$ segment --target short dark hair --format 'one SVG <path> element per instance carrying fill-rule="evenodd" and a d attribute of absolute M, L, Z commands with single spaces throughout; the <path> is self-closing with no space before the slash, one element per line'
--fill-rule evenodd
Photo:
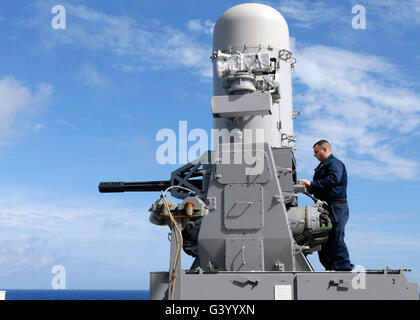
<path fill-rule="evenodd" d="M 315 147 L 316 146 L 321 147 L 321 148 L 325 146 L 326 147 L 330 149 L 331 151 L 331 146 L 329 142 L 326 140 L 320 140 L 314 144 L 313 147 L 314 149 Z"/>

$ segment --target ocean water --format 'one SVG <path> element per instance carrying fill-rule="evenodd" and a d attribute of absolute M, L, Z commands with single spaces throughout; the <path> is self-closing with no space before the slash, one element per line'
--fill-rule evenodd
<path fill-rule="evenodd" d="M 23 289 L 1 289 L 6 291 L 6 300 L 150 300 L 150 295 L 148 290 L 69 290 L 68 289 L 62 290 L 37 290 L 33 289 L 29 290 Z"/>
<path fill-rule="evenodd" d="M 6 300 L 150 300 L 150 292 L 147 290 L 66 290 L 57 290 L 17 289 L 1 289 L 6 291 Z M 420 299 L 420 292 L 419 294 L 419 301 Z"/>

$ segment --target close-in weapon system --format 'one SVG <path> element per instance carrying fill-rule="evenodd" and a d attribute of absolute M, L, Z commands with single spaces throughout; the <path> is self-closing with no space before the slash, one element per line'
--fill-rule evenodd
<path fill-rule="evenodd" d="M 150 208 L 150 221 L 155 224 L 169 226 L 171 236 L 170 271 L 151 272 L 150 291 L 151 299 L 418 299 L 417 283 L 408 283 L 403 270 L 365 270 L 361 272 L 315 272 L 306 256 L 316 251 L 328 240 L 328 234 L 332 227 L 327 204 L 315 198 L 312 206 L 298 207 L 298 193 L 306 193 L 304 186 L 298 184 L 294 154 L 295 138 L 293 131 L 293 120 L 297 114 L 293 110 L 291 72 L 295 63 L 289 44 L 289 31 L 286 21 L 278 11 L 266 5 L 249 3 L 235 6 L 223 13 L 214 27 L 212 60 L 214 94 L 211 105 L 214 122 L 214 147 L 194 161 L 174 171 L 169 181 L 133 182 L 103 182 L 99 184 L 99 192 L 160 191 L 160 196 Z M 181 250 L 196 258 L 188 271 L 181 268 Z M 167 197 L 167 192 L 183 202 L 177 204 Z"/>

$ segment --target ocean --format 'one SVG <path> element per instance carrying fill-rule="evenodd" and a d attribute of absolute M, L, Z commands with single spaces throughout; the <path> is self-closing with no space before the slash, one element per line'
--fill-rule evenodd
<path fill-rule="evenodd" d="M 28 290 L 24 289 L 1 289 L 6 291 L 6 300 L 150 300 L 150 295 L 148 290 L 67 290 L 69 289 L 61 290 L 47 290 L 49 289 L 42 290 L 32 289 Z"/>
<path fill-rule="evenodd" d="M 46 290 L 30 289 L 0 289 L 6 291 L 6 300 L 150 300 L 150 292 L 147 290 L 67 290 L 52 290 L 44 289 Z M 419 301 L 420 299 L 420 292 L 419 294 Z"/>

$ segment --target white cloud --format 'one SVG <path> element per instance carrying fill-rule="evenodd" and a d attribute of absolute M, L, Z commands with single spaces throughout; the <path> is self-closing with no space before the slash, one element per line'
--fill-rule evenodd
<path fill-rule="evenodd" d="M 312 144 L 319 139 L 325 138 L 331 141 L 337 153 L 345 160 L 353 174 L 376 179 L 391 179 L 416 180 L 419 174 L 419 162 L 402 156 L 395 150 L 400 140 L 416 133 L 420 124 L 420 96 L 412 87 L 402 87 L 403 80 L 396 66 L 382 58 L 324 46 L 301 47 L 296 49 L 296 83 L 304 86 L 303 90 L 295 91 L 295 104 L 301 110 L 303 119 L 298 137 L 298 158 L 302 159 L 303 168 L 307 170 L 314 165 L 313 160 L 310 164 L 306 159 L 312 159 Z"/>
<path fill-rule="evenodd" d="M 58 45 L 82 46 L 90 50 L 100 50 L 112 55 L 116 61 L 113 65 L 120 71 L 127 72 L 140 72 L 165 69 L 182 69 L 193 71 L 204 77 L 212 77 L 212 67 L 209 57 L 211 53 L 211 44 L 204 46 L 184 31 L 162 24 L 158 21 L 145 21 L 141 24 L 130 17 L 113 15 L 100 12 L 83 5 L 76 5 L 63 1 L 67 14 L 72 16 L 71 25 L 63 32 L 51 32 L 50 28 L 43 28 L 41 40 L 46 48 L 52 48 Z M 48 6 L 47 2 L 36 3 L 38 10 L 38 20 L 27 24 L 31 27 L 39 27 L 46 18 L 45 11 Z M 209 22 L 205 21 L 201 26 L 209 29 Z"/>
<path fill-rule="evenodd" d="M 261 2 L 273 7 L 279 11 L 286 19 L 290 23 L 295 27 L 308 28 L 313 28 L 322 23 L 330 23 L 333 21 L 347 21 L 348 17 L 347 17 L 343 7 L 329 4 L 329 3 L 322 1 L 294 0 L 282 0 L 280 1 L 261 1 Z M 350 9 L 348 14 L 350 14 Z"/>
<path fill-rule="evenodd" d="M 83 248 L 83 258 L 85 263 L 99 259 L 98 264 L 108 264 L 114 261 L 113 255 L 125 250 L 131 251 L 125 248 L 119 249 L 103 257 L 99 257 L 99 252 L 104 248 L 118 245 L 138 248 L 138 252 L 143 252 L 146 257 L 156 248 L 167 245 L 168 241 L 166 236 L 169 229 L 152 225 L 148 220 L 148 210 L 139 208 L 133 209 L 124 207 L 121 202 L 112 204 L 112 200 L 104 198 L 100 199 L 53 199 L 53 193 L 27 188 L 8 186 L 1 186 L 0 191 L 0 256 L 0 275 L 6 273 L 13 273 L 27 269 L 35 272 L 37 268 L 44 268 L 55 263 L 59 263 L 60 259 L 67 259 L 67 264 L 72 265 L 79 262 L 69 259 L 82 254 L 78 251 Z M 165 250 L 156 255 L 160 257 L 156 263 L 166 263 L 169 252 Z M 157 244 L 151 247 L 149 243 Z"/>
<path fill-rule="evenodd" d="M 28 195 L 20 195 L 16 193 L 20 190 L 23 193 L 31 191 L 20 188 L 13 190 L 13 188 L 8 188 L 7 196 L 0 193 L 0 198 L 2 202 L 0 205 L 0 227 L 12 228 L 21 232 L 32 231 L 40 232 L 45 235 L 52 234 L 58 234 L 65 232 L 68 237 L 77 235 L 79 239 L 94 237 L 103 232 L 103 226 L 115 225 L 115 221 L 120 221 L 120 227 L 129 229 L 134 226 L 140 228 L 145 228 L 150 226 L 145 217 L 147 217 L 147 209 L 139 210 L 114 208 L 110 209 L 100 203 L 96 203 L 96 205 L 89 205 L 84 200 L 58 201 L 48 200 L 49 196 L 38 195 L 44 200 L 39 201 Z M 148 234 L 145 229 L 142 236 Z M 107 203 L 106 198 L 103 203 Z"/>
<path fill-rule="evenodd" d="M 109 88 L 111 85 L 111 81 L 103 74 L 98 71 L 97 67 L 91 64 L 87 63 L 85 63 L 80 70 L 78 78 L 84 83 L 89 86 L 99 88 Z"/>
<path fill-rule="evenodd" d="M 382 230 L 371 230 L 370 228 L 369 232 L 363 231 L 352 231 L 347 233 L 347 239 L 348 245 L 354 248 L 361 254 L 365 254 L 367 255 L 373 251 L 387 252 L 391 254 L 392 252 L 411 251 L 417 257 L 416 251 L 420 253 L 420 234 L 403 234 L 392 232 L 386 232 Z M 368 248 L 364 245 L 368 243 Z"/>
<path fill-rule="evenodd" d="M 46 83 L 39 83 L 35 92 L 14 77 L 10 75 L 0 78 L 0 139 L 7 139 L 17 134 L 21 126 L 20 120 L 30 118 L 42 105 L 46 103 L 51 96 L 53 91 L 53 86 Z"/>
<path fill-rule="evenodd" d="M 203 22 L 199 19 L 195 19 L 188 21 L 187 26 L 189 30 L 197 32 L 202 33 L 209 35 L 212 35 L 215 24 L 215 23 L 209 20 L 208 19 Z"/>
<path fill-rule="evenodd" d="M 395 31 L 399 31 L 395 27 L 398 23 L 399 29 L 406 27 L 415 27 L 420 25 L 420 2 L 417 0 L 407 0 L 403 1 L 397 0 L 373 0 L 362 2 L 358 0 L 344 1 L 339 2 L 335 1 L 286 0 L 271 1 L 258 1 L 276 8 L 285 17 L 289 24 L 295 27 L 308 28 L 312 29 L 323 23 L 341 22 L 346 23 L 350 28 L 352 19 L 355 15 L 352 11 L 353 5 L 363 5 L 366 10 L 367 29 L 373 24 L 380 26 L 380 30 L 386 29 Z"/>
<path fill-rule="evenodd" d="M 398 23 L 402 27 L 420 26 L 420 2 L 417 0 L 407 0 L 403 1 L 397 0 L 372 0 L 366 3 L 367 16 L 371 11 L 372 12 L 380 17 L 382 22 L 385 21 L 394 23 Z M 352 1 L 355 3 L 358 1 Z"/>
<path fill-rule="evenodd" d="M 32 95 L 29 89 L 21 84 L 11 76 L 9 76 L 0 80 L 0 113 L 0 130 L 5 131 L 11 130 L 12 125 L 15 120 L 16 116 L 23 110 L 30 105 L 32 99 Z"/>
<path fill-rule="evenodd" d="M 12 239 L 3 240 L 0 246 L 0 275 L 7 275 L 7 276 L 24 271 L 29 272 L 40 269 L 44 270 L 46 268 L 65 258 L 66 252 L 62 250 L 52 249 L 51 246 L 51 240 L 47 237 L 16 235 L 16 237 Z"/>
<path fill-rule="evenodd" d="M 53 201 L 50 193 L 37 190 L 30 195 L 31 189 L 11 187 L 3 190 L 13 190 L 12 194 L 0 194 L 0 276 L 8 274 L 9 287 L 21 285 L 16 277 L 22 274 L 30 274 L 34 277 L 43 276 L 50 273 L 52 265 L 61 264 L 69 270 L 79 270 L 75 273 L 68 274 L 72 288 L 87 289 L 130 288 L 128 289 L 149 288 L 149 272 L 168 269 L 170 243 L 168 239 L 169 227 L 152 225 L 149 221 L 147 208 L 131 209 L 132 205 L 126 206 L 120 201 L 114 201 L 102 196 L 100 200 L 88 199 L 72 199 Z M 193 258 L 183 254 L 182 266 L 186 269 L 192 265 Z M 92 281 L 92 272 L 96 273 L 97 278 Z M 31 278 L 25 286 L 33 286 Z M 50 286 L 50 281 L 44 284 Z M 127 279 L 122 277 L 123 272 Z"/>

